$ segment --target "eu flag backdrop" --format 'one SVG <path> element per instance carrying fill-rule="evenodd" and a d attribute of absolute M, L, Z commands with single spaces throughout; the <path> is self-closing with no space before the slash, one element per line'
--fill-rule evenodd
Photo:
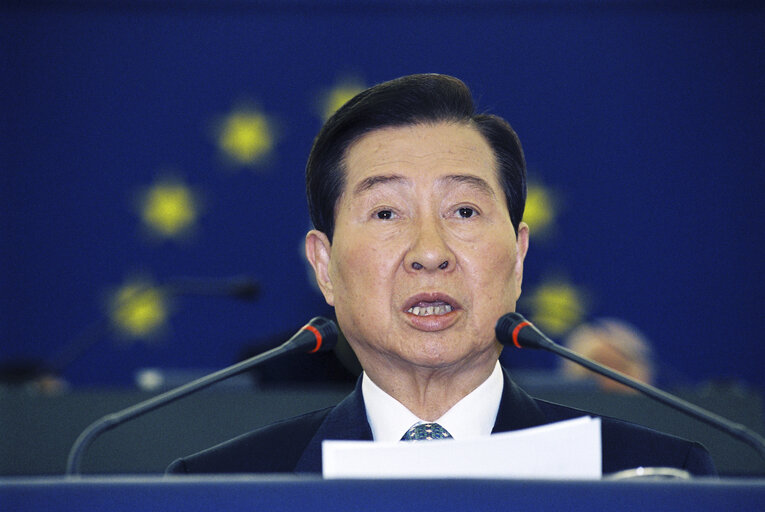
<path fill-rule="evenodd" d="M 17 2 L 0 7 L 2 138 L 1 148 L 0 355 L 4 363 L 26 359 L 55 361 L 73 385 L 127 385 L 142 367 L 217 368 L 234 362 L 243 346 L 291 330 L 328 309 L 312 283 L 301 249 L 308 223 L 303 170 L 312 140 L 326 116 L 362 87 L 409 73 L 437 72 L 455 75 L 471 86 L 480 108 L 506 117 L 520 135 L 529 165 L 531 242 L 520 309 L 557 338 L 577 323 L 601 316 L 620 317 L 638 326 L 650 339 L 668 375 L 690 381 L 732 379 L 763 388 L 763 194 L 765 190 L 765 10 L 759 2 L 644 3 L 625 0 L 495 1 L 160 1 Z M 257 300 L 249 302 L 211 295 L 208 280 L 250 275 L 260 285 Z M 553 365 L 507 353 L 511 365 Z"/>

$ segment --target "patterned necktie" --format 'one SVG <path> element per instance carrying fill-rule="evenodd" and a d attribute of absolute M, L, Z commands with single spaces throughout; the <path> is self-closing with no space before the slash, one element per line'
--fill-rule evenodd
<path fill-rule="evenodd" d="M 451 434 L 438 423 L 424 423 L 413 426 L 406 432 L 402 438 L 402 441 L 418 441 L 427 440 L 450 439 L 452 438 Z"/>

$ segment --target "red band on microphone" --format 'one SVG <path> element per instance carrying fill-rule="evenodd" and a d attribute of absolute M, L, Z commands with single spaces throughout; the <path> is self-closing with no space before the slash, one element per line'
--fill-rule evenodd
<path fill-rule="evenodd" d="M 314 349 L 308 352 L 313 353 L 317 352 L 320 348 L 322 344 L 322 336 L 319 330 L 314 327 L 310 325 L 307 325 L 302 328 L 311 331 L 315 335 L 316 339 L 316 345 Z"/>
<path fill-rule="evenodd" d="M 530 326 L 530 324 L 528 321 L 524 321 L 517 325 L 514 329 L 512 333 L 512 340 L 514 344 L 517 348 L 522 348 L 522 347 L 517 340 L 518 334 L 523 327 Z"/>

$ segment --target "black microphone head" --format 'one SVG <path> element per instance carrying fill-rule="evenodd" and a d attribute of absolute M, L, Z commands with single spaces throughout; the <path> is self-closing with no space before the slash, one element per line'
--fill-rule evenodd
<path fill-rule="evenodd" d="M 254 301 L 260 296 L 260 286 L 257 280 L 248 276 L 238 276 L 229 278 L 203 278 L 187 277 L 173 278 L 167 281 L 163 286 L 164 291 L 173 296 L 189 296 L 193 295 L 226 297 L 246 301 Z"/>
<path fill-rule="evenodd" d="M 228 292 L 231 296 L 237 299 L 247 301 L 253 301 L 258 298 L 260 292 L 260 288 L 259 284 L 256 280 L 249 277 L 244 276 L 238 278 L 232 279 L 230 283 L 229 282 Z"/>
<path fill-rule="evenodd" d="M 515 312 L 511 312 L 502 316 L 497 322 L 495 329 L 495 333 L 498 341 L 504 345 L 511 345 L 517 348 L 546 348 L 550 342 L 539 330 L 519 313 Z"/>
<path fill-rule="evenodd" d="M 301 330 L 305 331 L 309 331 L 314 334 L 315 343 L 309 353 L 323 352 L 330 351 L 334 348 L 337 342 L 339 330 L 335 322 L 324 317 L 317 316 L 310 320 Z"/>

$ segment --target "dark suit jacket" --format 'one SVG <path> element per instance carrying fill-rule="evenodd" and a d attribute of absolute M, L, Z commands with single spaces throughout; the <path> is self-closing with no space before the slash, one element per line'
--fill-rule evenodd
<path fill-rule="evenodd" d="M 168 469 L 168 473 L 322 473 L 321 442 L 326 439 L 341 440 L 372 440 L 372 432 L 367 420 L 359 378 L 356 389 L 336 406 L 272 424 L 191 456 L 176 460 Z M 699 444 L 616 419 L 602 417 L 602 469 L 604 474 L 637 467 L 672 467 L 684 469 L 695 475 L 715 475 L 715 470 L 709 453 Z M 587 412 L 532 398 L 513 382 L 505 370 L 503 394 L 493 432 L 511 431 L 588 415 Z"/>

